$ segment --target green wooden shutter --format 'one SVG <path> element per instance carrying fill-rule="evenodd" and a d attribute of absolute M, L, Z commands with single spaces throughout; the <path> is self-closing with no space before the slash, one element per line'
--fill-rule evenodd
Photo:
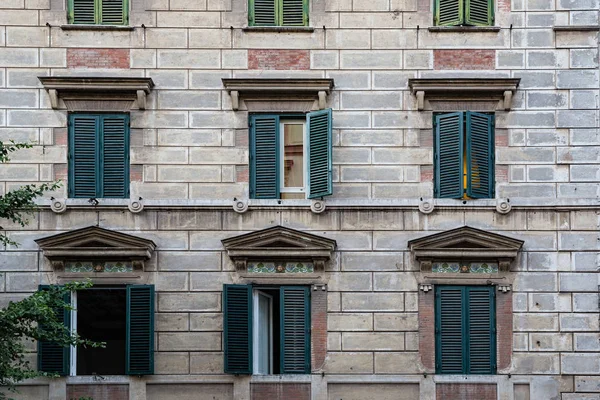
<path fill-rule="evenodd" d="M 103 151 L 101 154 L 102 175 L 101 173 L 102 185 L 102 197 L 109 198 L 125 198 L 129 197 L 129 116 L 123 114 L 119 115 L 110 115 L 102 116 L 102 127 Z"/>
<path fill-rule="evenodd" d="M 331 195 L 332 193 L 332 109 L 321 110 L 307 114 L 308 148 L 308 198 L 314 198 Z"/>
<path fill-rule="evenodd" d="M 277 25 L 277 18 L 276 14 L 277 6 L 277 0 L 249 0 L 249 24 L 252 26 L 273 26 Z"/>
<path fill-rule="evenodd" d="M 467 196 L 474 198 L 494 198 L 494 192 L 494 116 L 491 114 L 485 114 L 473 112 L 467 112 L 466 117 L 467 139 L 466 147 L 467 159 Z"/>
<path fill-rule="evenodd" d="M 464 19 L 463 4 L 463 0 L 435 0 L 435 19 L 434 23 L 438 26 L 448 26 L 459 25 L 463 24 Z"/>
<path fill-rule="evenodd" d="M 468 373 L 473 374 L 494 374 L 496 366 L 495 310 L 494 297 L 495 293 L 493 287 L 466 287 L 466 294 L 468 305 L 468 316 L 466 319 L 468 343 Z"/>
<path fill-rule="evenodd" d="M 76 198 L 91 198 L 99 196 L 98 178 L 99 152 L 98 146 L 99 128 L 99 120 L 98 116 L 89 115 L 71 114 L 69 117 L 69 140 L 69 197 Z"/>
<path fill-rule="evenodd" d="M 95 7 L 95 0 L 68 0 L 68 22 L 71 24 L 93 24 L 97 23 L 95 16 L 96 16 Z"/>
<path fill-rule="evenodd" d="M 281 328 L 280 330 L 281 334 L 280 342 L 281 348 L 281 373 L 285 374 L 296 373 L 310 373 L 310 323 L 309 290 L 307 287 L 290 286 L 282 286 L 280 289 L 280 302 L 281 316 L 280 320 Z"/>
<path fill-rule="evenodd" d="M 38 341 L 38 370 L 44 372 L 57 374 L 63 376 L 69 375 L 70 369 L 70 347 L 64 347 L 49 341 Z M 70 330 L 70 310 L 63 308 L 56 308 L 54 311 L 58 320 L 64 324 Z M 63 300 L 65 303 L 70 304 L 71 300 L 70 293 L 65 293 Z M 40 285 L 38 290 L 45 290 L 49 286 L 44 285 Z"/>
<path fill-rule="evenodd" d="M 464 317 L 463 288 L 459 287 L 436 286 L 436 305 L 435 309 L 436 315 L 436 329 L 435 333 L 436 341 L 436 372 L 447 374 L 460 374 L 465 373 L 464 347 L 463 346 L 464 335 L 463 322 Z"/>
<path fill-rule="evenodd" d="M 304 26 L 308 24 L 308 0 L 280 0 L 281 14 L 282 16 L 281 25 L 286 26 Z"/>
<path fill-rule="evenodd" d="M 487 26 L 492 26 L 493 24 L 494 9 L 493 0 L 465 0 L 465 23 L 470 25 Z"/>
<path fill-rule="evenodd" d="M 104 25 L 123 25 L 127 24 L 128 4 L 127 0 L 99 0 L 101 3 L 101 11 L 100 13 L 101 19 L 100 23 Z"/>
<path fill-rule="evenodd" d="M 252 287 L 249 285 L 238 285 L 224 284 L 223 289 L 224 331 L 224 369 L 226 373 L 237 374 L 252 374 Z"/>
<path fill-rule="evenodd" d="M 126 349 L 126 375 L 149 375 L 154 373 L 154 285 L 127 285 L 127 326 Z"/>
<path fill-rule="evenodd" d="M 251 167 L 250 182 L 250 197 L 257 199 L 274 199 L 279 198 L 279 117 L 275 115 L 254 115 L 251 117 L 250 142 L 250 163 Z"/>
<path fill-rule="evenodd" d="M 436 198 L 461 198 L 463 194 L 463 144 L 464 128 L 463 119 L 464 113 L 460 112 L 440 114 L 434 115 L 434 159 L 435 181 L 434 189 Z"/>

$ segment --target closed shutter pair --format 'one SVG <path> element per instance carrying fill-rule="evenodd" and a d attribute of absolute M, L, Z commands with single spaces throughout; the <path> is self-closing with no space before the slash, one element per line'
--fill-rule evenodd
<path fill-rule="evenodd" d="M 440 26 L 472 25 L 477 26 L 492 26 L 494 22 L 494 5 L 493 0 L 435 0 L 435 25 Z"/>
<path fill-rule="evenodd" d="M 309 5 L 308 0 L 249 0 L 249 24 L 255 26 L 308 26 L 308 11 Z"/>
<path fill-rule="evenodd" d="M 125 25 L 128 23 L 128 0 L 68 0 L 68 20 L 70 24 Z"/>
<path fill-rule="evenodd" d="M 127 317 L 126 356 L 126 375 L 146 375 L 154 373 L 154 285 L 127 285 L 126 313 Z M 70 349 L 47 341 L 39 341 L 38 346 L 38 370 L 63 375 L 69 375 L 70 355 Z M 70 310 L 59 309 L 55 311 L 58 319 L 68 327 L 70 326 Z M 65 303 L 70 303 L 70 295 L 66 294 L 64 299 Z M 40 290 L 45 288 L 41 285 Z"/>

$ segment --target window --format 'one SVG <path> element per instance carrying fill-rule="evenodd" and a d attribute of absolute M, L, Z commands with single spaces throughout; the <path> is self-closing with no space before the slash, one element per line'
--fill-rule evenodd
<path fill-rule="evenodd" d="M 225 284 L 223 289 L 224 303 L 224 330 L 225 372 L 235 374 L 310 374 L 310 292 L 308 287 L 300 286 L 271 286 L 229 285 Z"/>
<path fill-rule="evenodd" d="M 257 199 L 294 199 L 317 198 L 332 194 L 332 172 L 331 149 L 332 144 L 331 109 L 300 115 L 294 114 L 266 115 L 262 114 L 250 115 L 250 197 Z"/>
<path fill-rule="evenodd" d="M 467 111 L 438 114 L 434 114 L 434 194 L 436 198 L 494 198 L 494 115 Z"/>
<path fill-rule="evenodd" d="M 441 285 L 435 287 L 435 330 L 436 352 L 435 361 L 437 374 L 496 374 L 496 333 L 495 310 L 495 292 L 493 286 L 445 286 Z"/>
<path fill-rule="evenodd" d="M 129 198 L 129 114 L 69 114 L 69 198 Z"/>
<path fill-rule="evenodd" d="M 435 0 L 434 23 L 437 26 L 456 26 L 460 25 L 475 26 L 492 26 L 494 22 L 494 9 L 493 0 Z"/>
<path fill-rule="evenodd" d="M 94 25 L 128 25 L 128 0 L 68 0 L 68 22 L 71 24 Z"/>
<path fill-rule="evenodd" d="M 154 326 L 154 285 L 128 285 L 126 286 L 95 286 L 90 289 L 73 292 L 64 300 L 72 305 L 73 310 L 59 310 L 59 316 L 71 331 L 77 331 L 83 338 L 106 343 L 105 348 L 94 348 L 78 347 L 64 348 L 54 343 L 42 341 L 38 343 L 38 370 L 65 375 L 140 375 L 153 374 Z"/>
<path fill-rule="evenodd" d="M 308 26 L 308 9 L 309 7 L 308 0 L 249 0 L 249 26 Z"/>

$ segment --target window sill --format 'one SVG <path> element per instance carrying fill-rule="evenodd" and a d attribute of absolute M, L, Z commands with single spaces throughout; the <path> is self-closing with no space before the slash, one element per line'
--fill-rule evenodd
<path fill-rule="evenodd" d="M 246 26 L 242 28 L 242 31 L 247 32 L 266 32 L 287 33 L 291 33 L 304 32 L 309 33 L 314 32 L 315 28 L 314 27 L 292 26 L 289 27 L 285 26 Z"/>
<path fill-rule="evenodd" d="M 280 375 L 252 375 L 251 382 L 256 383 L 294 383 L 311 382 L 312 378 L 311 374 L 284 374 Z"/>
<path fill-rule="evenodd" d="M 429 32 L 499 32 L 502 28 L 498 26 L 432 26 L 427 28 Z"/>
<path fill-rule="evenodd" d="M 63 30 L 71 30 L 94 31 L 132 31 L 136 28 L 133 26 L 107 25 L 88 25 L 70 24 L 66 24 L 59 27 Z"/>
<path fill-rule="evenodd" d="M 600 26 L 596 25 L 582 25 L 578 26 L 574 25 L 564 25 L 562 26 L 554 26 L 553 29 L 555 31 L 598 31 L 600 30 Z"/>

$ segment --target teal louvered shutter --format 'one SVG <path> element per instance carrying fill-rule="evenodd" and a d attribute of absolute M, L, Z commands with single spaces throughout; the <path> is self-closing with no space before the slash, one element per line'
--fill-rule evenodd
<path fill-rule="evenodd" d="M 273 26 L 277 25 L 276 18 L 277 0 L 249 0 L 249 24 L 252 26 Z"/>
<path fill-rule="evenodd" d="M 464 347 L 463 346 L 464 336 L 463 321 L 464 319 L 463 288 L 459 287 L 436 286 L 436 304 L 435 308 L 436 316 L 436 325 L 435 329 L 436 345 L 436 373 L 451 374 L 460 374 L 465 373 Z"/>
<path fill-rule="evenodd" d="M 70 347 L 64 347 L 49 341 L 38 341 L 38 370 L 49 373 L 57 374 L 63 376 L 69 375 L 70 365 Z M 70 310 L 63 308 L 56 308 L 54 311 L 58 321 L 63 323 L 65 327 L 70 328 Z M 66 304 L 71 304 L 71 297 L 69 293 L 65 293 L 63 300 Z M 40 285 L 39 290 L 45 290 L 48 286 L 44 285 Z"/>
<path fill-rule="evenodd" d="M 493 14 L 494 7 L 493 0 L 465 0 L 465 23 L 469 25 L 484 26 L 492 26 L 494 13 Z"/>
<path fill-rule="evenodd" d="M 154 285 L 127 285 L 127 326 L 126 349 L 126 375 L 150 375 L 154 373 L 154 298 L 155 296 Z"/>
<path fill-rule="evenodd" d="M 252 350 L 253 346 L 252 339 L 252 287 L 249 285 L 240 285 L 224 284 L 223 289 L 224 333 L 224 369 L 225 373 L 238 374 L 252 374 Z"/>
<path fill-rule="evenodd" d="M 100 13 L 101 19 L 100 23 L 104 25 L 123 25 L 127 24 L 128 4 L 127 0 L 99 0 L 101 4 L 101 9 Z"/>
<path fill-rule="evenodd" d="M 308 0 L 281 0 L 281 12 L 282 18 L 281 25 L 286 26 L 303 26 L 308 25 Z"/>
<path fill-rule="evenodd" d="M 466 296 L 468 304 L 468 316 L 466 319 L 468 343 L 468 373 L 473 374 L 494 374 L 496 369 L 496 348 L 494 291 L 493 287 L 466 287 Z"/>
<path fill-rule="evenodd" d="M 325 110 L 308 113 L 307 118 L 308 144 L 308 198 L 315 198 L 332 195 L 332 109 Z"/>
<path fill-rule="evenodd" d="M 281 335 L 280 341 L 281 351 L 280 361 L 281 365 L 281 373 L 286 374 L 297 374 L 310 373 L 310 321 L 309 290 L 307 287 L 291 286 L 282 286 L 280 289 L 280 321 L 281 327 L 280 331 Z"/>
<path fill-rule="evenodd" d="M 129 115 L 122 114 L 120 115 L 111 115 L 101 116 L 102 126 L 103 151 L 101 154 L 102 175 L 101 173 L 102 185 L 102 197 L 107 198 L 125 198 L 129 197 Z"/>
<path fill-rule="evenodd" d="M 434 115 L 434 175 L 435 179 L 434 192 L 436 198 L 461 198 L 463 195 L 463 156 L 464 126 L 463 119 L 464 113 L 459 112 Z"/>
<path fill-rule="evenodd" d="M 99 117 L 92 115 L 71 114 L 69 117 L 69 147 L 69 197 L 76 198 L 91 198 L 99 196 L 98 177 L 99 153 L 98 144 L 99 130 Z"/>
<path fill-rule="evenodd" d="M 250 197 L 256 199 L 274 199 L 279 198 L 279 173 L 278 169 L 279 161 L 279 117 L 275 115 L 255 115 L 251 117 L 250 137 L 250 164 L 251 168 L 250 179 Z"/>
<path fill-rule="evenodd" d="M 95 14 L 96 16 L 95 7 L 95 0 L 69 0 L 68 6 L 69 4 L 68 22 L 71 24 L 96 24 Z"/>
<path fill-rule="evenodd" d="M 435 19 L 434 23 L 438 26 L 448 26 L 461 25 L 464 21 L 463 0 L 435 0 Z"/>
<path fill-rule="evenodd" d="M 467 163 L 467 195 L 472 198 L 494 198 L 494 179 L 494 115 L 471 112 L 466 112 L 466 119 L 467 141 L 466 145 Z"/>

